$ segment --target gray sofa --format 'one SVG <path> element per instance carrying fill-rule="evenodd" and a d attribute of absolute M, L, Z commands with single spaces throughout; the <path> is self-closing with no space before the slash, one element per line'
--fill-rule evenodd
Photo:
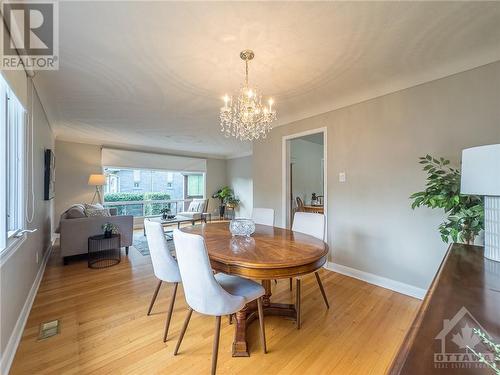
<path fill-rule="evenodd" d="M 109 222 L 118 226 L 121 237 L 121 247 L 126 247 L 126 253 L 128 256 L 128 248 L 133 244 L 133 216 L 129 215 L 125 216 L 116 216 L 116 209 L 109 209 L 111 216 L 99 216 L 87 217 L 82 211 L 84 205 L 74 205 L 61 215 L 59 228 L 60 238 L 60 251 L 65 265 L 68 261 L 68 257 L 88 253 L 88 237 L 103 233 L 102 225 Z"/>

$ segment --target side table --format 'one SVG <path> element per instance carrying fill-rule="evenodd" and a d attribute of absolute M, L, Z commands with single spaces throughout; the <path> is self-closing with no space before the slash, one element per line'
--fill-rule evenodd
<path fill-rule="evenodd" d="M 120 234 L 112 234 L 111 237 L 107 238 L 103 235 L 92 236 L 88 238 L 88 267 L 96 269 L 110 267 L 120 263 L 121 259 L 121 238 Z"/>

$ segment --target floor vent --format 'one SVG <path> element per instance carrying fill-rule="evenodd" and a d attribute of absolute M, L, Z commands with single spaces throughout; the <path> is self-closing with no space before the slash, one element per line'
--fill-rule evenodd
<path fill-rule="evenodd" d="M 59 320 L 52 320 L 54 321 L 45 322 L 41 324 L 40 325 L 40 329 L 39 333 L 38 340 L 43 340 L 51 337 L 56 335 L 60 333 L 60 324 Z"/>

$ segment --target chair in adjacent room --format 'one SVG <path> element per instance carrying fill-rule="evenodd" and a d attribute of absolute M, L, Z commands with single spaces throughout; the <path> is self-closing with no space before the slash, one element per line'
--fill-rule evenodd
<path fill-rule="evenodd" d="M 254 208 L 252 214 L 252 220 L 257 224 L 265 225 L 270 226 L 274 226 L 274 210 L 269 208 Z"/>
<path fill-rule="evenodd" d="M 315 213 L 297 212 L 294 216 L 292 231 L 304 233 L 312 236 L 324 241 L 325 223 L 325 219 L 324 215 Z M 300 305 L 301 283 L 301 279 L 299 276 L 296 280 L 296 286 L 297 326 L 299 329 L 301 324 L 300 315 Z M 329 303 L 318 271 L 315 271 L 314 273 L 322 295 L 327 308 L 329 308 Z"/>
<path fill-rule="evenodd" d="M 303 200 L 299 197 L 297 195 L 296 200 L 296 202 L 297 206 L 295 210 L 295 212 L 303 212 L 304 210 L 304 204 Z"/>
<path fill-rule="evenodd" d="M 161 223 L 148 220 L 144 220 L 144 225 L 154 273 L 158 281 L 158 283 L 152 298 L 147 314 L 150 315 L 160 288 L 163 282 L 173 283 L 173 293 L 171 298 L 166 320 L 163 341 L 166 342 L 170 323 L 173 311 L 176 295 L 178 285 L 181 281 L 181 277 L 178 264 L 169 251 L 163 228 Z"/>
<path fill-rule="evenodd" d="M 257 301 L 262 349 L 266 353 L 266 346 L 262 300 L 265 291 L 262 285 L 250 280 L 221 273 L 213 274 L 204 239 L 200 236 L 186 233 L 176 229 L 173 234 L 177 257 L 186 300 L 189 307 L 187 316 L 181 331 L 174 353 L 177 355 L 193 311 L 206 315 L 215 316 L 215 331 L 212 358 L 212 374 L 216 373 L 221 320 L 221 316 L 233 314 L 243 309 L 246 304 L 255 300 Z"/>

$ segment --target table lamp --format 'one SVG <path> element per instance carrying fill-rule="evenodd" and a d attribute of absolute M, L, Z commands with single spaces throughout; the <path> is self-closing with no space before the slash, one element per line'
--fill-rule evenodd
<path fill-rule="evenodd" d="M 97 196 L 97 202 L 102 203 L 100 190 L 99 187 L 105 185 L 106 183 L 106 179 L 105 175 L 101 174 L 91 174 L 89 177 L 88 181 L 88 185 L 91 186 L 95 186 L 96 190 L 92 199 L 92 203 L 94 203 Z"/>
<path fill-rule="evenodd" d="M 485 232 L 485 243 L 484 256 L 489 259 L 500 262 L 500 144 L 495 144 L 463 149 L 462 154 L 461 194 L 478 195 L 484 196 Z"/>

